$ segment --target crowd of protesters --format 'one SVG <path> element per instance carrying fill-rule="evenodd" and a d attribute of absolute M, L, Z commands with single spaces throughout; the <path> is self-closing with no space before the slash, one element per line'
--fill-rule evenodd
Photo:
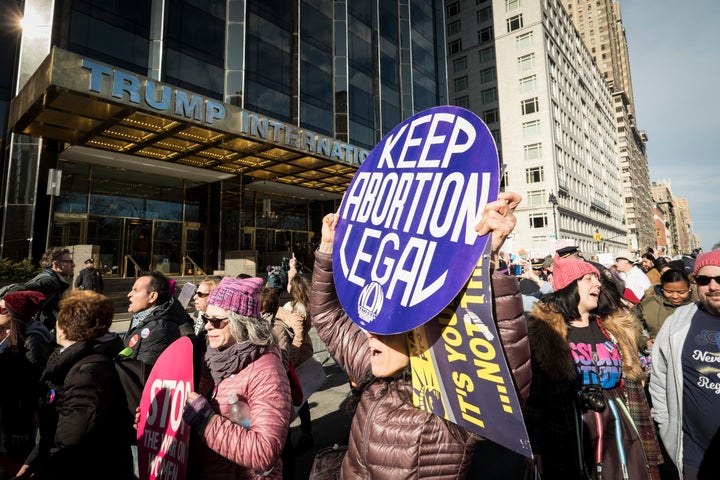
<path fill-rule="evenodd" d="M 112 334 L 113 308 L 90 259 L 81 277 L 70 283 L 74 262 L 68 249 L 50 248 L 42 258 L 43 272 L 25 284 L 11 286 L 0 300 L 0 464 L 0 478 L 133 478 L 132 439 L 122 433 L 126 405 L 120 381 L 110 362 L 120 358 L 136 359 L 151 367 L 168 346 L 183 335 L 191 338 L 196 369 L 195 387 L 188 397 L 182 416 L 193 432 L 187 478 L 294 478 L 293 456 L 314 448 L 309 404 L 295 402 L 294 370 L 314 355 L 309 332 L 313 328 L 351 381 L 347 404 L 352 415 L 347 450 L 338 474 L 344 479 L 474 478 L 478 470 L 472 459 L 484 439 L 458 425 L 413 406 L 407 334 L 381 335 L 364 331 L 345 313 L 334 288 L 332 255 L 337 214 L 326 215 L 312 273 L 303 271 L 292 256 L 286 287 L 279 289 L 258 276 L 201 281 L 195 292 L 192 318 L 175 294 L 174 282 L 160 272 L 142 272 L 127 296 L 132 317 L 127 333 Z M 521 197 L 505 192 L 486 206 L 477 233 L 491 235 L 493 309 L 504 352 L 523 411 L 534 458 L 522 468 L 540 478 L 715 479 L 720 443 L 720 250 L 688 259 L 655 258 L 651 252 L 618 254 L 610 265 L 584 258 L 578 247 L 564 247 L 542 258 L 515 258 L 499 251 L 515 225 L 514 211 Z M 300 419 L 301 438 L 292 443 L 289 426 L 296 414 Z"/>

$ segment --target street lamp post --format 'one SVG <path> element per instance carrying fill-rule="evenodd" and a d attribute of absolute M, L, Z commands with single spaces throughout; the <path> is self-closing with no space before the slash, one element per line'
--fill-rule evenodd
<path fill-rule="evenodd" d="M 555 233 L 555 239 L 559 241 L 558 234 L 558 229 L 556 217 L 556 206 L 558 205 L 558 201 L 556 196 L 555 196 L 553 192 L 549 192 L 548 202 L 552 205 L 553 213 L 553 222 Z"/>

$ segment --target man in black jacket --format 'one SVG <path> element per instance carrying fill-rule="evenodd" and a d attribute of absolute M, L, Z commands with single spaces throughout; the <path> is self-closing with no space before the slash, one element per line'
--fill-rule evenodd
<path fill-rule="evenodd" d="M 45 326 L 48 330 L 53 331 L 55 327 L 58 304 L 63 294 L 70 285 L 67 280 L 72 277 L 75 265 L 69 250 L 61 247 L 52 247 L 43 254 L 40 264 L 44 270 L 17 290 L 31 290 L 43 293 L 47 299 L 37 317 Z"/>
<path fill-rule="evenodd" d="M 194 336 L 194 329 L 192 319 L 175 298 L 170 289 L 170 280 L 160 272 L 144 272 L 136 281 L 128 295 L 130 302 L 128 310 L 133 316 L 130 327 L 124 338 L 126 348 L 122 351 L 122 355 L 140 360 L 149 365 L 153 365 L 159 356 L 169 345 L 182 336 Z"/>

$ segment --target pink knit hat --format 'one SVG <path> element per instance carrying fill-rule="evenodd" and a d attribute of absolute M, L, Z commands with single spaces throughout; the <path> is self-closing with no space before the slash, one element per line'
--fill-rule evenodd
<path fill-rule="evenodd" d="M 244 316 L 260 318 L 260 311 L 259 292 L 264 282 L 261 278 L 255 277 L 240 279 L 225 276 L 220 282 L 210 293 L 206 303 L 207 306 L 214 305 L 223 309 L 231 311 Z"/>
<path fill-rule="evenodd" d="M 720 266 L 720 250 L 712 250 L 712 251 L 698 255 L 695 260 L 694 269 L 694 274 L 697 274 L 700 269 L 705 266 Z"/>
<path fill-rule="evenodd" d="M 553 278 L 552 282 L 553 290 L 556 292 L 564 288 L 574 281 L 579 279 L 587 274 L 592 273 L 599 277 L 600 273 L 595 266 L 588 262 L 573 258 L 563 258 L 557 255 L 555 255 L 553 265 Z"/>

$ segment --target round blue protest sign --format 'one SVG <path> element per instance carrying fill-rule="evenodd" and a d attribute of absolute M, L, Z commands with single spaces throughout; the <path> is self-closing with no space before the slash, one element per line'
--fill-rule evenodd
<path fill-rule="evenodd" d="M 448 305 L 465 285 L 488 241 L 488 236 L 479 237 L 475 231 L 485 205 L 497 198 L 499 182 L 498 156 L 493 138 L 484 123 L 473 113 L 457 107 L 444 106 L 429 109 L 413 116 L 397 126 L 374 148 L 355 175 L 341 203 L 333 251 L 334 278 L 339 299 L 349 316 L 365 330 L 380 334 L 391 334 L 409 331 L 427 322 Z"/>

